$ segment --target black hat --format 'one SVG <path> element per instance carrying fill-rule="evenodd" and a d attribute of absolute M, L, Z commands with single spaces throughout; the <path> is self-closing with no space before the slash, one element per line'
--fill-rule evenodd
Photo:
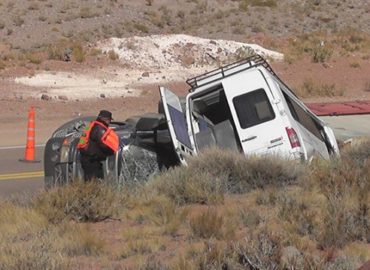
<path fill-rule="evenodd" d="M 98 117 L 101 118 L 109 119 L 113 120 L 112 115 L 113 114 L 109 111 L 105 110 L 101 110 L 99 113 Z"/>

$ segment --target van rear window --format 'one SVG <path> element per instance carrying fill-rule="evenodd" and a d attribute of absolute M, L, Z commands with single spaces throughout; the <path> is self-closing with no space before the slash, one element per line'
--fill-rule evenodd
<path fill-rule="evenodd" d="M 309 131 L 322 141 L 324 141 L 324 139 L 319 129 L 317 124 L 308 113 L 304 110 L 303 110 L 301 106 L 291 98 L 283 91 L 282 91 L 288 105 L 290 111 L 294 119 L 297 121 Z"/>
<path fill-rule="evenodd" d="M 245 129 L 271 120 L 275 118 L 275 115 L 272 108 L 264 89 L 260 89 L 253 91 L 233 98 L 233 102 L 239 121 L 241 128 Z"/>

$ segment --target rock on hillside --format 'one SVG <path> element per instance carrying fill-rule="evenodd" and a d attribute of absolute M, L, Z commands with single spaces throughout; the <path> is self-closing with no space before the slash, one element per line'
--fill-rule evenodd
<path fill-rule="evenodd" d="M 153 35 L 144 37 L 116 38 L 112 38 L 100 43 L 99 47 L 106 53 L 112 50 L 118 55 L 120 60 L 126 65 L 136 68 L 168 68 L 173 69 L 198 67 L 230 62 L 247 56 L 251 54 L 257 53 L 263 56 L 279 60 L 283 60 L 283 54 L 266 49 L 256 44 L 251 44 L 225 40 L 214 40 L 180 34 L 177 35 Z"/>

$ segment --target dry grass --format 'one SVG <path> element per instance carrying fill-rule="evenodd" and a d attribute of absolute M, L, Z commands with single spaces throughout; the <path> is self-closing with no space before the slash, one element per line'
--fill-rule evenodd
<path fill-rule="evenodd" d="M 300 87 L 296 87 L 295 92 L 298 96 L 303 97 L 312 97 L 316 96 L 323 97 L 332 97 L 343 96 L 345 92 L 345 89 L 337 89 L 339 88 L 335 84 L 331 84 L 316 82 L 312 79 L 306 79 Z"/>
<path fill-rule="evenodd" d="M 42 63 L 42 56 L 41 58 L 40 54 L 36 53 L 27 53 L 26 56 L 26 58 L 30 63 L 38 65 L 38 64 Z"/>
<path fill-rule="evenodd" d="M 246 2 L 249 5 L 256 7 L 268 7 L 272 8 L 277 7 L 277 1 L 275 0 L 242 0 L 242 2 Z"/>
<path fill-rule="evenodd" d="M 156 189 L 158 193 L 166 196 L 172 200 L 178 205 L 193 203 L 208 204 L 221 203 L 223 200 L 223 192 L 222 181 L 219 176 L 215 176 L 205 172 L 200 173 L 189 170 L 184 167 L 176 167 L 178 168 L 171 169 L 167 172 L 155 178 L 148 189 Z"/>
<path fill-rule="evenodd" d="M 84 50 L 82 45 L 80 44 L 75 44 L 72 49 L 72 53 L 73 57 L 77 62 L 81 63 L 85 61 L 85 54 L 86 54 Z"/>
<path fill-rule="evenodd" d="M 2 70 L 6 68 L 6 66 L 7 66 L 5 61 L 1 60 L 0 61 L 0 70 Z"/>
<path fill-rule="evenodd" d="M 263 188 L 271 185 L 276 186 L 284 186 L 295 182 L 304 169 L 296 162 L 292 167 L 292 161 L 285 160 L 277 157 L 271 156 L 260 157 L 252 156 L 246 157 L 237 153 L 216 149 L 211 149 L 206 151 L 197 158 L 189 162 L 189 170 L 197 173 L 206 172 L 210 174 L 214 177 L 219 176 L 224 182 L 222 183 L 225 193 L 244 193 L 257 188 Z"/>
<path fill-rule="evenodd" d="M 85 256 L 96 256 L 102 252 L 104 247 L 104 242 L 91 233 L 87 226 L 63 223 L 55 225 L 48 222 L 48 219 L 33 208 L 18 206 L 6 202 L 2 202 L 0 212 L 0 269 L 70 269 L 70 257 L 82 255 Z"/>
<path fill-rule="evenodd" d="M 108 53 L 108 55 L 109 59 L 114 61 L 119 59 L 119 55 L 113 50 L 109 50 Z"/>
<path fill-rule="evenodd" d="M 193 236 L 207 239 L 210 238 L 216 238 L 218 239 L 223 238 L 223 234 L 224 218 L 218 214 L 214 209 L 208 209 L 207 211 L 196 216 L 190 219 L 190 226 Z"/>
<path fill-rule="evenodd" d="M 370 258 L 368 247 L 370 231 L 369 141 L 364 141 L 342 152 L 342 159 L 329 161 L 315 160 L 304 168 L 273 159 L 247 158 L 214 149 L 189 162 L 189 166 L 172 169 L 158 176 L 150 182 L 131 191 L 117 191 L 98 183 L 78 183 L 41 194 L 32 205 L 25 207 L 26 203 L 0 203 L 0 269 L 28 268 L 70 269 L 79 257 L 90 256 L 93 263 L 106 261 L 107 268 L 119 267 L 130 269 L 355 269 Z M 104 232 L 105 223 L 78 223 L 74 221 L 95 222 L 114 215 L 122 220 Z"/>
<path fill-rule="evenodd" d="M 55 223 L 65 220 L 72 220 L 85 222 L 90 221 L 95 222 L 107 219 L 113 217 L 115 214 L 120 212 L 120 207 L 121 199 L 118 194 L 113 191 L 111 187 L 97 182 L 85 183 L 76 182 L 68 186 L 52 190 L 39 196 L 34 203 L 34 208 L 47 217 L 50 222 Z"/>
<path fill-rule="evenodd" d="M 343 29 L 334 33 L 318 32 L 313 32 L 298 36 L 290 39 L 290 44 L 285 51 L 284 59 L 287 63 L 291 63 L 298 59 L 303 57 L 306 55 L 310 56 L 314 63 L 322 63 L 329 62 L 333 56 L 341 57 L 345 56 L 349 56 L 354 53 L 362 55 L 366 58 L 370 49 L 370 34 L 349 28 L 350 29 Z M 357 63 L 352 63 L 350 67 L 357 68 L 361 66 Z"/>

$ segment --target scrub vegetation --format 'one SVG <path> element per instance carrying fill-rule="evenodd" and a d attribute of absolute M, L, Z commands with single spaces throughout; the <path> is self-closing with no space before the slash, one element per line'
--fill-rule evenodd
<path fill-rule="evenodd" d="M 86 183 L 77 182 L 65 187 L 59 187 L 42 193 L 33 198 L 0 202 L 0 269 L 82 269 L 96 267 L 103 269 L 119 268 L 136 269 L 355 269 L 370 258 L 370 141 L 363 140 L 343 149 L 341 159 L 328 161 L 315 159 L 309 164 L 302 164 L 270 157 L 244 157 L 235 153 L 212 149 L 189 161 L 189 166 L 173 168 L 137 186 L 117 187 L 98 182 Z"/>

